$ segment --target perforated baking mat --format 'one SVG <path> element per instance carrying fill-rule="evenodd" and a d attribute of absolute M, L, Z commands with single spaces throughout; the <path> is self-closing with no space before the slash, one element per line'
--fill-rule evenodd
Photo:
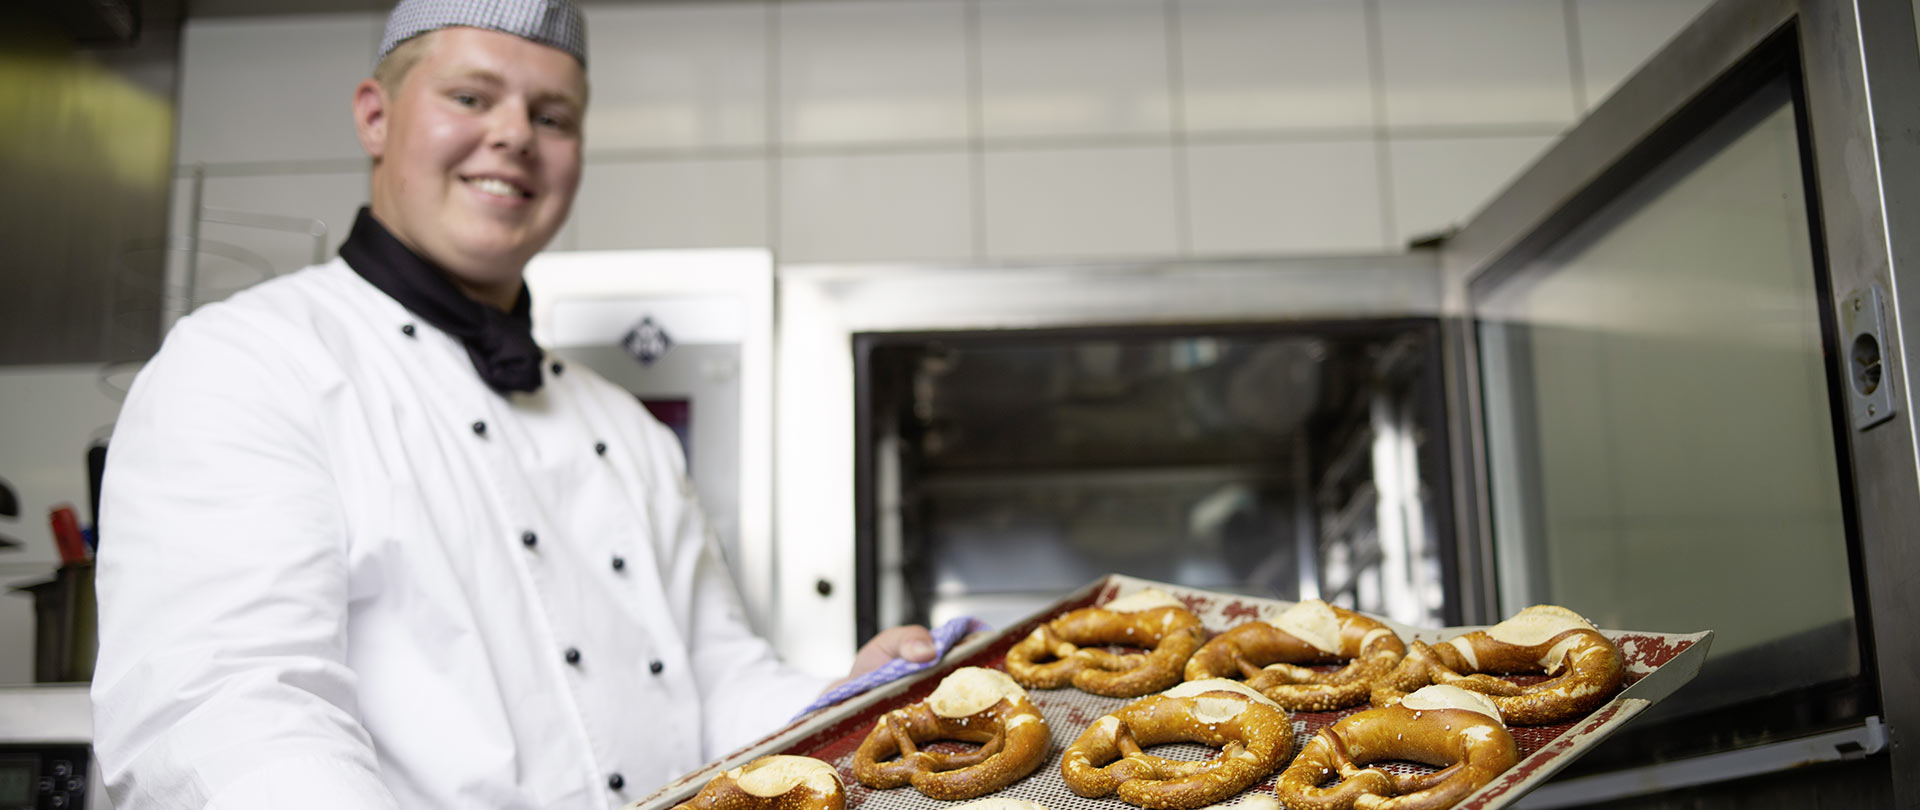
<path fill-rule="evenodd" d="M 1022 622 L 970 640 L 953 649 L 940 665 L 797 720 L 779 732 L 669 784 L 625 810 L 666 810 L 689 798 L 720 772 L 769 754 L 800 754 L 831 762 L 846 783 L 848 810 L 935 810 L 960 804 L 927 798 L 910 787 L 875 791 L 859 784 L 852 775 L 851 756 L 882 713 L 925 699 L 947 673 L 966 665 L 1003 669 L 1007 650 L 1041 624 L 1072 609 L 1102 604 L 1150 586 L 1164 590 L 1187 605 L 1214 634 L 1250 620 L 1275 618 L 1293 603 L 1221 594 L 1111 574 L 1090 584 Z M 1522 758 L 1518 764 L 1455 806 L 1464 810 L 1503 808 L 1559 771 L 1655 702 L 1665 698 L 1697 674 L 1712 633 L 1677 634 L 1604 630 L 1620 647 L 1626 662 L 1625 685 L 1613 699 L 1580 718 L 1556 725 L 1510 728 Z M 1067 790 L 1059 774 L 1061 752 L 1097 719 L 1132 701 L 1093 695 L 1071 688 L 1028 691 L 1049 726 L 1053 745 L 1047 759 L 1035 772 L 993 795 L 1039 802 L 1050 810 L 1136 810 L 1116 797 L 1086 799 Z M 1296 753 L 1320 729 L 1368 707 L 1363 705 L 1336 712 L 1292 712 Z M 1419 629 L 1382 619 L 1405 639 L 1437 643 L 1480 627 Z M 1150 748 L 1151 753 L 1175 759 L 1206 760 L 1218 752 L 1200 745 L 1167 745 Z M 1256 796 L 1271 799 L 1281 767 L 1257 786 L 1221 803 L 1221 808 L 1237 806 Z M 1384 766 L 1406 774 L 1437 770 L 1417 763 L 1395 761 Z M 958 743 L 939 743 L 933 750 L 964 750 Z M 1520 684 L 1541 680 L 1540 676 L 1509 678 Z"/>

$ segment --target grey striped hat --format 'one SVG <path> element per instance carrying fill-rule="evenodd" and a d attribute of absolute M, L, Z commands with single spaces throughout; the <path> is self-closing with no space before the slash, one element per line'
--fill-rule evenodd
<path fill-rule="evenodd" d="M 586 30 L 583 16 L 570 0 L 401 0 L 389 15 L 375 64 L 401 43 L 418 35 L 448 27 L 461 26 L 489 29 L 514 35 L 570 53 L 584 66 L 586 62 Z"/>

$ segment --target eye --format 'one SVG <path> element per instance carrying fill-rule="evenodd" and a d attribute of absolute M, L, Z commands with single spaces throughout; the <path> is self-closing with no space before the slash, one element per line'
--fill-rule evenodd
<path fill-rule="evenodd" d="M 576 128 L 575 119 L 567 114 L 548 112 L 535 112 L 532 117 L 533 123 L 539 127 L 565 133 L 572 133 Z"/>
<path fill-rule="evenodd" d="M 470 108 L 478 108 L 482 106 L 482 99 L 478 94 L 467 91 L 454 91 L 449 94 L 449 98 L 455 103 L 463 107 Z"/>

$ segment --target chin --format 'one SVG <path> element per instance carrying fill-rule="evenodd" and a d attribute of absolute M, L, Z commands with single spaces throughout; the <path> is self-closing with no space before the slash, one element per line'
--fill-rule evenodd
<path fill-rule="evenodd" d="M 457 274 L 468 283 L 486 286 L 499 286 L 519 281 L 526 265 L 533 253 L 466 253 Z"/>
<path fill-rule="evenodd" d="M 538 238 L 521 234 L 477 234 L 461 240 L 455 245 L 457 254 L 465 265 L 478 273 L 488 275 L 518 275 L 526 261 L 546 246 L 552 238 L 551 234 Z"/>

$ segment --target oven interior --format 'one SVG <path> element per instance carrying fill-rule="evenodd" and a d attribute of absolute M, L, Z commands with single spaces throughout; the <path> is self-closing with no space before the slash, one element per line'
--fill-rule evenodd
<path fill-rule="evenodd" d="M 967 614 L 999 627 L 1025 617 L 1069 590 L 1111 572 L 1219 591 L 1290 600 L 1313 597 L 1423 625 L 1457 622 L 1438 325 L 1434 319 L 1370 320 L 1242 326 L 863 334 L 855 339 L 858 389 L 858 606 L 859 637 L 905 622 L 936 624 Z"/>

